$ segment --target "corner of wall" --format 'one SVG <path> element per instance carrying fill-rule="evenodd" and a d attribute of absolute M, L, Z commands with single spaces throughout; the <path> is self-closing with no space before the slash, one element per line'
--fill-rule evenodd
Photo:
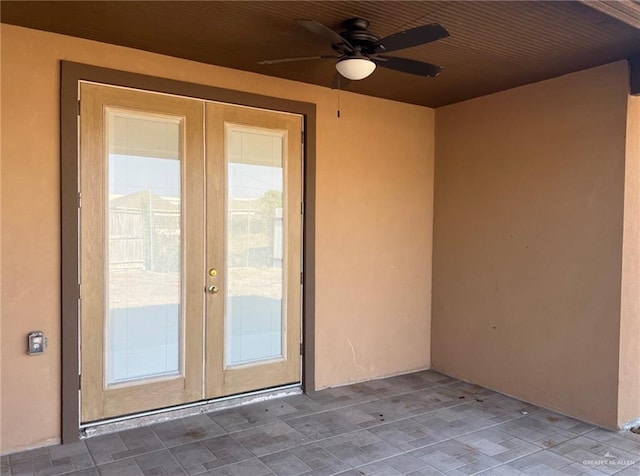
<path fill-rule="evenodd" d="M 618 427 L 623 428 L 629 424 L 640 419 L 640 223 L 638 219 L 640 212 L 640 96 L 629 96 L 627 112 L 624 196 L 624 218 L 621 303 L 618 404 Z"/>
<path fill-rule="evenodd" d="M 436 109 L 436 136 L 432 332 L 432 367 L 445 373 L 608 428 L 617 427 L 620 351 L 621 285 L 625 164 L 625 138 L 628 80 L 627 64 L 621 61 Z M 626 362 L 628 374 L 639 371 L 636 365 Z M 626 356 L 631 354 L 635 340 L 629 338 Z"/>

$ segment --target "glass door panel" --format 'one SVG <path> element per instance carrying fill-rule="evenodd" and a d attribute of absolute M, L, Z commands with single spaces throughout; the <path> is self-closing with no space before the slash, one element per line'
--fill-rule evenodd
<path fill-rule="evenodd" d="M 283 203 L 284 186 L 283 133 L 257 128 L 249 128 L 230 125 L 226 127 L 227 159 L 227 275 L 226 348 L 225 363 L 227 367 L 266 360 L 283 358 L 284 341 L 283 310 Z"/>
<path fill-rule="evenodd" d="M 176 376 L 182 373 L 182 352 L 181 337 L 183 325 L 182 287 L 183 283 L 182 263 L 181 162 L 181 137 L 182 121 L 172 117 L 149 116 L 107 109 L 109 154 L 108 163 L 108 279 L 106 283 L 108 310 L 106 372 L 107 386 L 138 379 Z"/>

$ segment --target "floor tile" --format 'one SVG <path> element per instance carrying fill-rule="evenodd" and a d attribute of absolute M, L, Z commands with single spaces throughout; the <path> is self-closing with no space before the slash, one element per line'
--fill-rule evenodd
<path fill-rule="evenodd" d="M 86 445 L 96 465 L 98 465 L 123 459 L 164 448 L 163 444 L 153 431 L 148 427 L 141 427 L 135 429 L 127 430 L 117 433 L 98 436 L 85 440 Z"/>
<path fill-rule="evenodd" d="M 425 389 L 411 394 L 422 402 L 423 407 L 422 411 L 416 413 L 425 413 L 429 411 L 433 411 L 457 406 L 467 404 L 477 399 L 483 399 L 487 397 L 482 394 L 472 398 L 468 393 L 463 392 L 456 388 L 448 385 Z"/>
<path fill-rule="evenodd" d="M 628 466 L 631 466 L 640 460 L 640 456 L 636 454 L 581 436 L 551 448 L 550 451 L 588 467 L 595 468 L 599 471 L 608 474 L 613 474 Z"/>
<path fill-rule="evenodd" d="M 264 409 L 265 413 L 274 415 L 283 420 L 299 417 L 328 410 L 317 402 L 305 395 L 298 394 L 270 400 L 257 404 L 258 407 Z"/>
<path fill-rule="evenodd" d="M 599 476 L 606 474 L 599 470 L 598 467 L 586 466 L 579 463 L 573 463 L 564 469 L 565 472 L 572 475 Z"/>
<path fill-rule="evenodd" d="M 425 467 L 425 468 L 420 469 L 407 474 L 409 475 L 407 476 L 431 476 L 441 475 L 445 474 L 434 469 Z"/>
<path fill-rule="evenodd" d="M 318 445 L 311 444 L 286 450 L 268 455 L 259 459 L 266 465 L 278 476 L 321 475 L 331 475 L 348 469 L 351 467 L 326 450 Z"/>
<path fill-rule="evenodd" d="M 9 455 L 9 461 L 11 468 L 12 474 L 28 474 L 51 467 L 51 461 L 48 450 L 47 448 L 39 448 Z"/>
<path fill-rule="evenodd" d="M 99 473 L 97 468 L 93 467 L 93 468 L 84 469 L 84 470 L 75 471 L 70 473 L 66 473 L 65 476 L 99 476 Z"/>
<path fill-rule="evenodd" d="M 97 468 L 99 472 L 100 476 L 144 476 L 144 473 L 133 458 L 122 460 L 98 466 Z"/>
<path fill-rule="evenodd" d="M 317 442 L 318 444 L 343 462 L 353 467 L 361 466 L 377 460 L 388 458 L 402 453 L 401 449 L 366 430 L 361 430 L 354 432 L 345 434 Z"/>
<path fill-rule="evenodd" d="M 555 412 L 546 409 L 530 415 L 531 420 L 536 420 L 546 425 L 566 431 L 578 435 L 583 434 L 596 428 L 596 426 L 588 423 L 577 420 Z"/>
<path fill-rule="evenodd" d="M 332 410 L 335 414 L 361 429 L 365 429 L 376 425 L 383 424 L 385 420 L 384 415 L 381 418 L 379 414 L 367 412 L 357 406 L 350 406 Z"/>
<path fill-rule="evenodd" d="M 276 409 L 276 413 L 279 418 L 284 421 L 325 411 L 332 409 L 350 405 L 347 401 L 347 405 L 325 405 L 310 396 L 311 395 L 293 395 L 277 400 L 282 400 L 285 405 L 285 408 Z M 322 391 L 317 393 L 325 392 L 325 390 Z"/>
<path fill-rule="evenodd" d="M 454 438 L 455 440 L 501 463 L 505 463 L 539 451 L 539 447 L 531 443 L 516 438 L 493 427 Z"/>
<path fill-rule="evenodd" d="M 270 410 L 269 406 L 260 404 L 254 404 L 226 410 L 210 413 L 208 415 L 210 419 L 226 431 L 230 433 L 252 428 L 280 421 L 278 412 L 273 409 Z M 286 403 L 282 403 L 278 406 L 290 411 L 290 413 L 295 413 L 296 409 Z M 271 407 L 275 406 L 272 403 Z"/>
<path fill-rule="evenodd" d="M 441 419 L 453 422 L 466 421 L 468 426 L 478 428 L 484 428 L 506 422 L 522 418 L 524 416 L 541 410 L 539 407 L 499 394 L 480 395 L 480 394 L 468 399 L 460 399 L 459 397 L 465 394 L 458 394 L 458 399 L 462 403 L 458 405 L 448 405 L 446 409 L 438 410 L 435 414 L 439 415 Z M 415 420 L 420 421 L 419 416 Z M 428 414 L 425 418 L 429 418 Z"/>
<path fill-rule="evenodd" d="M 454 380 L 453 383 L 444 386 L 443 390 L 445 389 L 450 391 L 461 400 L 460 396 L 465 398 L 463 399 L 468 399 L 485 398 L 493 395 L 497 395 L 497 392 L 491 390 L 474 384 L 462 381 Z"/>
<path fill-rule="evenodd" d="M 220 468 L 213 469 L 203 474 L 214 476 L 260 476 L 273 475 L 270 469 L 259 460 L 257 459 L 253 459 Z"/>
<path fill-rule="evenodd" d="M 254 455 L 240 444 L 230 434 L 171 448 L 171 453 L 187 472 L 189 474 L 195 474 L 219 467 L 225 466 L 246 460 L 254 458 Z"/>
<path fill-rule="evenodd" d="M 640 435 L 629 432 L 616 432 L 598 428 L 596 428 L 582 435 L 588 438 L 595 440 L 605 445 L 607 445 L 625 450 L 635 454 L 640 458 Z"/>
<path fill-rule="evenodd" d="M 206 414 L 198 415 L 152 425 L 151 428 L 164 445 L 169 448 L 225 434 L 225 430 L 217 424 Z"/>
<path fill-rule="evenodd" d="M 640 475 L 640 464 L 636 464 L 636 465 L 626 467 L 616 474 L 616 476 L 636 476 Z"/>
<path fill-rule="evenodd" d="M 324 411 L 358 404 L 380 399 L 373 388 L 369 386 L 371 382 L 365 382 L 345 386 L 330 388 L 308 394 L 307 397 L 317 405 L 319 411 Z"/>
<path fill-rule="evenodd" d="M 547 476 L 557 476 L 578 475 L 582 474 L 589 475 L 602 475 L 603 473 L 594 468 L 580 465 L 572 460 L 548 450 L 542 450 L 538 452 L 508 463 L 505 466 L 517 474 Z"/>
<path fill-rule="evenodd" d="M 24 452 L 12 455 L 5 459 L 7 468 L 2 474 L 20 475 L 29 476 L 33 474 L 44 476 L 55 476 L 93 467 L 94 463 L 83 441 L 67 445 L 57 445 Z M 9 465 L 11 468 L 11 473 L 9 473 Z"/>
<path fill-rule="evenodd" d="M 457 471 L 455 474 L 471 474 L 492 468 L 501 465 L 500 461 L 477 450 L 459 441 L 453 440 L 449 440 L 419 449 L 409 453 L 409 454 L 441 472 L 446 473 Z"/>
<path fill-rule="evenodd" d="M 310 442 L 309 438 L 297 431 L 287 424 L 283 422 L 278 422 L 256 428 L 246 430 L 233 434 L 233 438 L 243 446 L 257 456 L 263 456 L 304 444 Z"/>
<path fill-rule="evenodd" d="M 376 394 L 382 398 L 386 398 L 390 396 L 406 393 L 456 382 L 456 380 L 434 371 L 430 370 L 423 371 L 391 377 L 384 379 L 375 380 L 365 383 L 376 392 Z"/>
<path fill-rule="evenodd" d="M 465 413 L 461 411 L 460 406 L 436 411 L 411 419 L 415 422 L 423 426 L 432 437 L 437 438 L 441 441 L 450 438 L 482 429 L 493 425 L 492 421 L 481 416 L 470 417 L 465 417 Z"/>
<path fill-rule="evenodd" d="M 408 454 L 401 454 L 366 466 L 357 468 L 359 471 L 368 468 L 382 468 L 382 470 L 392 470 L 404 475 L 419 472 L 418 474 L 442 474 L 434 468 L 425 464 L 425 462 Z"/>
<path fill-rule="evenodd" d="M 1 456 L 0 459 L 0 476 L 11 476 L 10 471 L 10 469 L 9 456 Z"/>
<path fill-rule="evenodd" d="M 483 476 L 513 476 L 517 474 L 523 474 L 511 467 L 504 465 L 502 465 L 479 473 L 477 473 Z"/>
<path fill-rule="evenodd" d="M 47 447 L 48 452 L 52 459 L 58 459 L 66 457 L 71 457 L 88 454 L 88 450 L 86 446 L 85 441 L 79 441 L 63 445 L 58 445 Z"/>
<path fill-rule="evenodd" d="M 504 395 L 496 394 L 485 396 L 480 396 L 473 399 L 472 404 L 473 408 L 477 408 L 485 414 L 494 417 L 499 417 L 500 420 L 504 419 L 508 420 L 512 419 L 521 418 L 528 415 L 532 415 L 543 410 L 542 408 L 526 402 Z"/>
<path fill-rule="evenodd" d="M 49 456 L 46 452 L 42 454 L 33 454 L 19 460 L 11 460 L 11 468 L 12 476 L 30 476 L 35 473 L 43 471 L 52 468 L 52 463 Z"/>
<path fill-rule="evenodd" d="M 291 420 L 287 420 L 287 424 L 304 435 L 311 440 L 315 440 L 322 439 L 350 432 L 360 428 L 352 422 L 337 410 L 335 410 L 307 416 Z M 362 412 L 365 417 L 371 418 L 367 413 Z"/>
<path fill-rule="evenodd" d="M 58 445 L 48 448 L 52 463 L 61 467 L 71 468 L 72 471 L 75 470 L 85 469 L 94 466 L 93 460 L 84 441 L 78 441 L 78 442 L 62 445 Z"/>
<path fill-rule="evenodd" d="M 376 462 L 363 466 L 343 472 L 339 473 L 340 476 L 360 476 L 364 475 L 366 476 L 370 475 L 381 476 L 401 476 L 405 474 L 381 462 Z"/>
<path fill-rule="evenodd" d="M 515 437 L 534 444 L 542 448 L 549 448 L 576 437 L 578 435 L 562 429 L 550 424 L 546 424 L 542 421 L 525 416 L 494 427 Z"/>
<path fill-rule="evenodd" d="M 407 419 L 398 421 L 384 424 L 369 429 L 370 432 L 385 441 L 392 444 L 403 451 L 408 451 L 442 441 L 448 438 L 429 427 L 418 423 L 412 419 Z"/>
<path fill-rule="evenodd" d="M 439 408 L 439 404 L 425 401 L 419 391 L 390 397 L 375 401 L 357 405 L 355 409 L 367 415 L 371 418 L 371 426 L 378 423 L 395 421 L 419 415 Z"/>
<path fill-rule="evenodd" d="M 169 450 L 162 450 L 146 454 L 133 458 L 146 476 L 153 476 L 157 475 L 170 476 L 183 476 L 187 474 Z"/>

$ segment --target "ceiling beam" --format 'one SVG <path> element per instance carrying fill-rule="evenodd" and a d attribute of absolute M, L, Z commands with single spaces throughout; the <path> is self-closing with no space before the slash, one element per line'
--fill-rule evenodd
<path fill-rule="evenodd" d="M 640 2 L 636 0 L 579 0 L 584 4 L 598 11 L 640 30 Z"/>

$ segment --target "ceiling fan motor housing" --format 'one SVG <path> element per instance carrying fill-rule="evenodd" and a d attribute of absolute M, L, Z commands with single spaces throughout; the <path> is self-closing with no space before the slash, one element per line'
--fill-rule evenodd
<path fill-rule="evenodd" d="M 343 24 L 346 30 L 339 35 L 355 48 L 355 55 L 362 54 L 366 55 L 380 53 L 385 48 L 378 44 L 380 37 L 373 33 L 367 30 L 369 26 L 369 20 L 362 18 L 352 18 L 347 20 Z M 335 51 L 341 54 L 351 55 L 350 51 L 345 51 L 344 45 L 338 44 L 331 45 Z"/>

